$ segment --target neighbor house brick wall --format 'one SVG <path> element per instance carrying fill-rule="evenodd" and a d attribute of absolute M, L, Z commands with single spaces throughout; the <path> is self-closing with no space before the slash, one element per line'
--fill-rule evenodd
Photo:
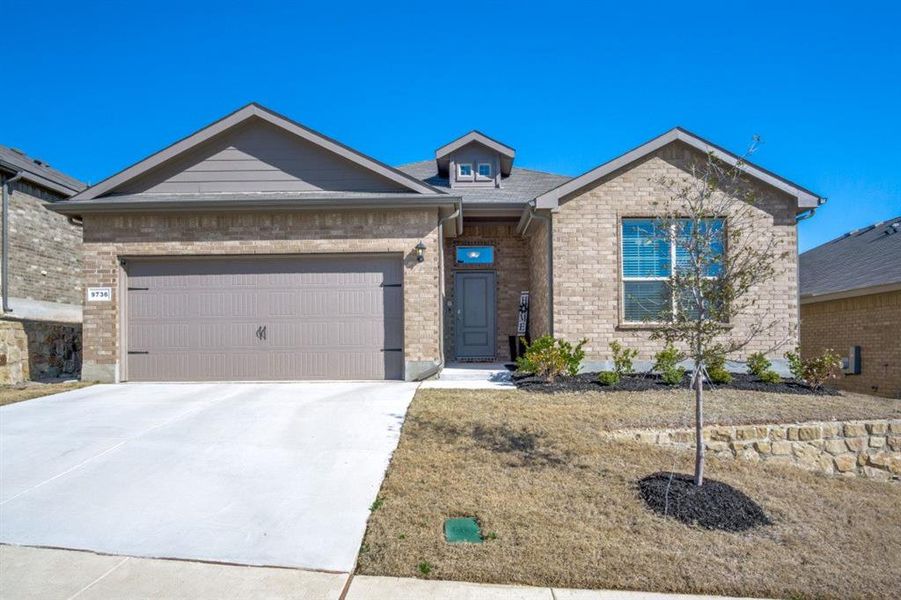
<path fill-rule="evenodd" d="M 83 379 L 112 380 L 119 357 L 119 257 L 172 255 L 189 256 L 243 254 L 378 253 L 397 253 L 404 261 L 404 309 L 405 357 L 407 362 L 439 362 L 439 297 L 437 208 L 398 210 L 358 210 L 311 212 L 114 215 L 86 215 L 84 223 L 84 279 L 86 287 L 112 287 L 112 302 L 86 302 L 84 312 Z M 423 263 L 416 262 L 414 247 L 421 239 L 427 246 Z"/>
<path fill-rule="evenodd" d="M 50 211 L 43 206 L 44 202 L 62 200 L 58 196 L 23 181 L 12 182 L 9 202 L 10 220 L 9 293 L 11 297 L 67 304 L 82 304 L 82 285 L 80 279 L 80 258 L 81 228 L 68 222 L 66 217 Z"/>
<path fill-rule="evenodd" d="M 609 342 L 615 340 L 639 350 L 639 360 L 650 360 L 663 343 L 651 340 L 647 326 L 630 326 L 620 323 L 621 303 L 619 224 L 621 218 L 661 216 L 669 194 L 659 181 L 661 177 L 684 180 L 690 177 L 687 166 L 692 160 L 703 161 L 706 157 L 680 142 L 676 142 L 641 160 L 611 174 L 590 187 L 563 201 L 558 211 L 553 213 L 554 335 L 574 341 L 588 337 L 586 361 L 610 360 Z M 790 347 L 796 345 L 799 308 L 797 298 L 797 248 L 795 215 L 796 201 L 788 195 L 763 185 L 754 185 L 758 195 L 748 237 L 758 243 L 772 236 L 776 244 L 776 253 L 786 255 L 777 261 L 774 278 L 753 289 L 751 293 L 756 300 L 755 309 L 734 320 L 735 333 L 739 338 L 754 324 L 776 320 L 776 327 L 759 337 L 734 358 L 741 359 L 748 353 L 767 349 L 781 342 Z M 781 350 L 771 356 L 781 357 Z"/>
<path fill-rule="evenodd" d="M 521 292 L 530 288 L 529 250 L 526 240 L 516 233 L 516 223 L 491 223 L 466 221 L 462 235 L 445 241 L 446 312 L 445 331 L 445 358 L 450 361 L 455 360 L 455 321 L 456 307 L 454 295 L 454 274 L 463 270 L 494 271 L 496 275 L 496 300 L 497 304 L 496 329 L 497 336 L 496 349 L 498 360 L 510 360 L 509 336 L 516 334 L 519 301 Z M 489 245 L 495 248 L 495 260 L 494 265 L 456 264 L 456 246 L 470 246 Z"/>
<path fill-rule="evenodd" d="M 840 389 L 901 399 L 901 290 L 842 299 L 801 304 L 801 343 L 802 355 L 807 358 L 820 354 L 827 349 L 832 349 L 842 356 L 847 356 L 851 346 L 861 346 L 861 375 L 841 375 L 833 382 Z"/>

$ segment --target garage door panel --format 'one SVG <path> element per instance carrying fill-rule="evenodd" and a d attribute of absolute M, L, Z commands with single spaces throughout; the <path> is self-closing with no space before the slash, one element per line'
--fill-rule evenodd
<path fill-rule="evenodd" d="M 403 353 L 383 351 L 402 348 L 403 334 L 402 306 L 402 267 L 400 257 L 354 255 L 339 257 L 272 257 L 225 259 L 195 259 L 136 261 L 128 265 L 127 350 L 142 352 L 128 355 L 127 377 L 132 380 L 228 380 L 354 379 L 403 378 Z"/>

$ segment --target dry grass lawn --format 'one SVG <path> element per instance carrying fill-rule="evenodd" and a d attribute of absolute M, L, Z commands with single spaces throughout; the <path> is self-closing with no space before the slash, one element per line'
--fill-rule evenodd
<path fill-rule="evenodd" d="M 632 443 L 604 443 L 599 430 L 690 423 L 689 392 L 666 394 L 529 394 L 522 392 L 423 390 L 414 399 L 380 496 L 383 502 L 371 517 L 359 560 L 359 573 L 419 577 L 418 564 L 429 563 L 433 578 L 580 588 L 604 588 L 796 598 L 895 598 L 901 588 L 901 485 L 822 476 L 787 466 L 708 460 L 708 476 L 741 489 L 761 505 L 774 524 L 739 534 L 705 530 L 660 517 L 646 509 L 636 493 L 635 481 L 657 471 L 691 472 L 693 454 Z M 901 402 L 860 396 L 816 397 L 714 392 L 708 405 L 713 420 L 724 423 L 898 416 Z M 443 519 L 455 516 L 477 516 L 484 533 L 497 535 L 480 545 L 447 545 L 442 538 Z"/>
<path fill-rule="evenodd" d="M 0 386 L 0 406 L 11 404 L 44 396 L 73 390 L 92 385 L 90 382 L 70 381 L 72 382 L 46 383 L 30 382 L 21 386 Z"/>

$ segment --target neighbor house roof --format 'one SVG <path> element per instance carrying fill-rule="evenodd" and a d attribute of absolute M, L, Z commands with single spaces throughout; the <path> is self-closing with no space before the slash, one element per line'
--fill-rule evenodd
<path fill-rule="evenodd" d="M 459 187 L 451 189 L 447 176 L 439 175 L 435 161 L 427 160 L 401 165 L 398 169 L 437 188 L 462 197 L 465 207 L 473 207 L 477 205 L 508 206 L 522 207 L 534 198 L 570 179 L 568 176 L 517 167 L 512 168 L 509 176 L 503 177 L 500 188 L 490 187 Z"/>
<path fill-rule="evenodd" d="M 20 150 L 6 146 L 0 144 L 0 168 L 10 173 L 22 173 L 22 179 L 64 196 L 71 196 L 87 188 L 84 183 L 53 168 L 41 160 L 30 157 Z"/>
<path fill-rule="evenodd" d="M 741 160 L 741 168 L 746 174 L 772 186 L 796 198 L 800 210 L 815 208 L 824 202 L 824 198 L 738 156 L 680 127 L 677 127 L 669 131 L 537 197 L 535 203 L 536 208 L 553 209 L 558 207 L 561 199 L 590 185 L 609 174 L 638 160 L 675 141 L 681 141 L 730 165 L 737 165 Z"/>
<path fill-rule="evenodd" d="M 344 158 L 408 189 L 413 193 L 427 194 L 442 193 L 438 190 L 402 172 L 357 151 L 339 142 L 258 104 L 251 103 L 146 158 L 74 196 L 70 202 L 90 201 L 111 192 L 121 185 L 138 177 L 220 134 L 244 123 L 251 119 L 258 118 Z"/>
<path fill-rule="evenodd" d="M 803 253 L 799 257 L 800 294 L 802 302 L 812 302 L 901 289 L 901 216 L 847 233 L 840 237 Z"/>

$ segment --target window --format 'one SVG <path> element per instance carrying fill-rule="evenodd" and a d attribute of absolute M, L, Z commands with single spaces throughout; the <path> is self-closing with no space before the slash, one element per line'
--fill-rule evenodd
<path fill-rule="evenodd" d="M 676 273 L 687 267 L 691 256 L 692 222 L 686 219 L 678 223 L 674 232 L 660 231 L 658 222 L 653 219 L 622 219 L 622 230 L 623 321 L 628 322 L 658 322 L 667 320 L 672 313 L 674 304 L 670 282 L 675 264 Z M 706 277 L 713 281 L 722 271 L 716 257 L 723 254 L 724 249 L 720 235 L 714 235 L 714 242 L 708 250 L 711 255 L 706 258 Z M 717 233 L 722 231 L 723 223 L 722 219 L 712 219 L 701 223 L 701 227 Z M 687 310 L 687 302 L 678 302 L 679 310 Z"/>
<path fill-rule="evenodd" d="M 494 260 L 494 250 L 493 246 L 458 246 L 456 249 L 456 262 L 459 264 L 493 264 Z"/>
<path fill-rule="evenodd" d="M 490 178 L 492 175 L 492 167 L 490 163 L 478 163 L 478 175 L 481 177 Z"/>
<path fill-rule="evenodd" d="M 462 163 L 458 165 L 458 175 L 461 177 L 472 177 L 472 165 L 468 163 Z"/>

